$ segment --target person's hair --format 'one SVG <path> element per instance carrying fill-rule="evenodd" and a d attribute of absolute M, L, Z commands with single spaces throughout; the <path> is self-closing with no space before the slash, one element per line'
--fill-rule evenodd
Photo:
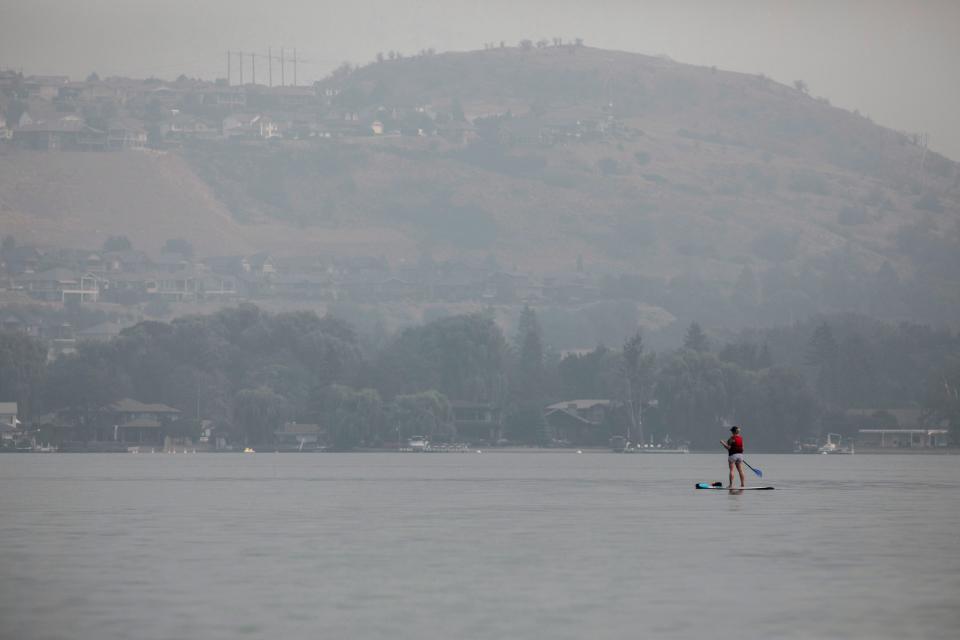
<path fill-rule="evenodd" d="M 730 431 L 734 433 L 738 433 L 740 430 L 739 426 L 735 425 L 730 428 Z"/>

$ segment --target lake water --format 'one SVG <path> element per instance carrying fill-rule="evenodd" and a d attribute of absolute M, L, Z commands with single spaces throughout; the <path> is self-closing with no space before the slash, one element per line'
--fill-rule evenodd
<path fill-rule="evenodd" d="M 879 455 L 829 456 L 753 455 L 748 458 L 778 490 L 741 493 L 693 490 L 695 481 L 726 480 L 725 455 L 619 455 L 608 453 L 487 453 L 479 454 L 390 454 L 0 455 L 0 639 L 54 639 L 419 638 L 957 638 L 960 630 L 960 455 Z"/>

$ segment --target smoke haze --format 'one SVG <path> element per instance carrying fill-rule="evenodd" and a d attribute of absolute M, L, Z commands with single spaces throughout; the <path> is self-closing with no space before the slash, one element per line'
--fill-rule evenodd
<path fill-rule="evenodd" d="M 266 52 L 267 47 L 297 49 L 299 84 L 318 80 L 343 61 L 365 63 L 379 51 L 397 50 L 409 54 L 431 47 L 439 51 L 478 49 L 488 42 L 515 44 L 520 38 L 582 38 L 590 46 L 670 56 L 678 61 L 750 73 L 763 73 L 786 84 L 803 79 L 813 95 L 824 96 L 840 107 L 860 110 L 882 125 L 905 131 L 930 133 L 930 147 L 960 159 L 960 127 L 955 116 L 960 109 L 960 87 L 954 67 L 960 59 L 960 4 L 948 1 L 906 2 L 894 1 L 804 2 L 737 0 L 722 3 L 615 0 L 576 2 L 569 0 L 488 1 L 480 4 L 464 0 L 357 0 L 349 3 L 288 0 L 268 4 L 246 0 L 212 0 L 204 2 L 137 0 L 37 0 L 27 3 L 4 2 L 0 8 L 0 65 L 36 74 L 67 74 L 76 79 L 90 74 L 172 78 L 182 73 L 207 79 L 226 76 L 226 50 Z"/>

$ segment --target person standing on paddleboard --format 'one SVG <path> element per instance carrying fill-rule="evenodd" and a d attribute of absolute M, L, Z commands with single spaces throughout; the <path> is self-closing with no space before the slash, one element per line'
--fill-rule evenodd
<path fill-rule="evenodd" d="M 729 483 L 729 488 L 733 489 L 735 467 L 739 474 L 741 487 L 745 487 L 745 476 L 743 470 L 743 440 L 740 434 L 740 427 L 735 425 L 729 429 L 732 433 L 731 437 L 725 441 L 720 442 L 728 451 Z"/>

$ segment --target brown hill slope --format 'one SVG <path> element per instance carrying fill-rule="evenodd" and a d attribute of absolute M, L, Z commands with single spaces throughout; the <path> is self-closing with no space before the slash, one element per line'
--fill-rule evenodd
<path fill-rule="evenodd" d="M 665 277 L 690 276 L 730 286 L 743 269 L 827 274 L 841 261 L 859 274 L 876 272 L 886 261 L 903 277 L 933 269 L 941 279 L 950 269 L 941 259 L 933 266 L 923 255 L 960 246 L 960 173 L 955 163 L 927 151 L 910 138 L 766 78 L 674 63 L 666 59 L 579 47 L 549 47 L 442 54 L 382 62 L 335 75 L 319 85 L 320 95 L 334 95 L 330 104 L 316 109 L 316 119 L 353 114 L 402 129 L 416 113 L 429 114 L 442 129 L 464 115 L 477 139 L 466 144 L 436 136 L 381 136 L 259 144 L 210 144 L 164 155 L 4 152 L 0 157 L 0 223 L 4 232 L 54 243 L 96 246 L 106 235 L 127 234 L 138 247 L 154 250 L 168 237 L 188 237 L 201 255 L 265 249 L 280 254 L 317 253 L 382 255 L 398 260 L 428 250 L 436 257 L 494 255 L 500 263 L 537 271 L 567 270 L 581 257 L 591 270 Z"/>

